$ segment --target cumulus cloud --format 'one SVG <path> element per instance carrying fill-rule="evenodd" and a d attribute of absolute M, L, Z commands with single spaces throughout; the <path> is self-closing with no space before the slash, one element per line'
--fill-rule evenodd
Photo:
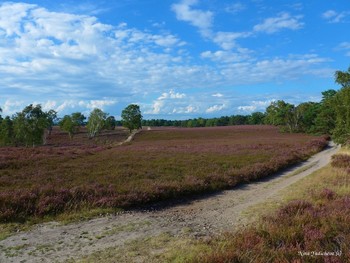
<path fill-rule="evenodd" d="M 217 44 L 222 48 L 225 50 L 229 50 L 235 47 L 237 47 L 236 40 L 242 38 L 246 38 L 252 35 L 252 33 L 250 32 L 217 32 L 214 37 L 213 40 L 213 42 Z"/>
<path fill-rule="evenodd" d="M 270 34 L 275 33 L 281 30 L 286 29 L 297 30 L 303 27 L 304 23 L 300 21 L 302 17 L 303 16 L 291 16 L 289 13 L 283 12 L 276 17 L 273 17 L 265 19 L 261 24 L 258 24 L 254 26 L 254 31 L 259 32 L 264 32 Z"/>
<path fill-rule="evenodd" d="M 251 58 L 250 53 L 252 52 L 247 49 L 242 48 L 238 48 L 235 52 L 231 51 L 221 50 L 213 52 L 214 51 L 205 51 L 201 53 L 201 57 L 204 59 L 209 59 L 215 62 L 224 63 L 229 63 L 245 61 L 249 60 Z"/>
<path fill-rule="evenodd" d="M 0 5 L 0 85 L 20 89 L 23 93 L 27 92 L 47 94 L 51 92 L 57 96 L 91 96 L 92 90 L 97 94 L 107 92 L 114 95 L 122 93 L 135 93 L 151 84 L 166 82 L 165 80 L 173 71 L 169 68 L 181 62 L 181 58 L 172 51 L 185 45 L 178 37 L 169 33 L 155 34 L 128 27 L 126 23 L 115 26 L 100 23 L 97 18 L 91 16 L 52 12 L 35 5 L 8 3 Z M 182 70 L 179 66 L 179 71 L 186 73 L 187 68 Z"/>
<path fill-rule="evenodd" d="M 16 112 L 20 112 L 22 109 L 22 107 L 23 101 L 16 101 L 9 99 L 5 101 L 3 106 L 1 107 L 3 112 L 2 111 L 3 115 L 9 116 L 15 114 Z"/>
<path fill-rule="evenodd" d="M 188 22 L 199 29 L 201 33 L 205 36 L 209 36 L 210 35 L 213 19 L 213 13 L 209 11 L 205 11 L 193 8 L 194 5 L 198 4 L 198 0 L 183 0 L 177 4 L 173 4 L 171 8 L 175 12 L 177 20 Z"/>
<path fill-rule="evenodd" d="M 277 100 L 275 99 L 268 99 L 270 100 L 258 101 L 252 101 L 251 100 L 250 105 L 239 106 L 237 107 L 238 111 L 239 111 L 246 114 L 246 113 L 250 113 L 258 111 L 264 112 L 269 105 L 273 102 Z"/>
<path fill-rule="evenodd" d="M 213 32 L 214 13 L 196 7 L 197 1 L 185 0 L 171 6 L 174 12 L 180 12 L 178 19 L 190 23 L 203 32 L 210 33 L 205 38 L 217 44 L 222 50 L 208 50 L 201 53 L 202 60 L 196 61 L 197 57 L 191 56 L 186 43 L 175 34 L 164 30 L 154 32 L 130 27 L 125 22 L 115 26 L 102 23 L 94 16 L 71 14 L 64 12 L 52 12 L 37 5 L 14 3 L 0 4 L 0 85 L 2 93 L 0 104 L 4 110 L 6 102 L 9 98 L 6 108 L 9 112 L 22 109 L 33 101 L 38 101 L 47 109 L 52 108 L 62 114 L 78 111 L 90 110 L 95 107 L 106 108 L 124 107 L 132 100 L 140 100 L 145 93 L 152 94 L 145 103 L 143 110 L 151 114 L 166 113 L 203 113 L 214 112 L 224 105 L 223 111 L 231 106 L 230 102 L 216 93 L 221 87 L 234 87 L 242 84 L 261 83 L 277 80 L 281 82 L 311 74 L 318 75 L 327 69 L 320 67 L 326 60 L 315 55 L 309 55 L 297 57 L 277 57 L 270 59 L 258 60 L 250 50 L 240 47 L 237 43 L 240 39 L 252 36 L 258 32 Z M 207 92 L 199 101 L 198 88 Z M 194 91 L 194 95 L 190 95 L 186 90 Z"/>
<path fill-rule="evenodd" d="M 176 93 L 172 90 L 171 90 L 167 93 L 163 93 L 158 99 L 158 100 L 171 99 L 181 99 L 185 97 L 186 95 L 183 93 Z"/>
<path fill-rule="evenodd" d="M 151 109 L 146 110 L 145 114 L 158 114 L 162 113 L 164 114 L 169 113 L 171 107 L 175 105 L 183 104 L 184 103 L 180 101 L 187 96 L 183 93 L 178 93 L 173 90 L 169 90 L 171 91 L 163 93 L 157 99 L 153 101 L 153 103 L 151 107 Z M 175 100 L 179 101 L 181 102 L 180 103 L 176 102 L 176 103 L 170 101 Z M 173 109 L 172 112 L 175 113 L 175 112 L 179 113 L 180 112 Z M 164 109 L 164 106 L 166 106 L 166 109 Z M 182 109 L 181 112 L 185 112 Z"/>
<path fill-rule="evenodd" d="M 332 10 L 327 10 L 322 14 L 322 18 L 323 18 L 329 22 L 330 23 L 336 23 L 343 22 L 346 17 L 350 15 L 350 13 L 349 11 L 345 11 L 339 12 Z"/>
<path fill-rule="evenodd" d="M 223 105 L 214 105 L 206 109 L 206 113 L 212 113 L 217 112 L 222 110 L 226 107 L 225 104 L 221 104 Z"/>
<path fill-rule="evenodd" d="M 104 100 L 91 100 L 87 102 L 81 101 L 79 103 L 80 106 L 83 106 L 87 108 L 88 109 L 92 109 L 90 110 L 97 108 L 102 109 L 102 110 L 107 106 L 115 105 L 118 102 L 115 100 L 106 99 Z"/>

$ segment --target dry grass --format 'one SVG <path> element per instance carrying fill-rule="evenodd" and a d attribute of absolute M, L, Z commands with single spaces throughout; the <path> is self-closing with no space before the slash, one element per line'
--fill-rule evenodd
<path fill-rule="evenodd" d="M 350 192 L 349 153 L 344 150 L 342 155 L 336 155 L 333 159 L 332 166 L 330 165 L 301 180 L 296 184 L 285 190 L 282 194 L 288 202 L 283 205 L 269 215 L 263 211 L 264 216 L 256 226 L 252 226 L 235 234 L 229 233 L 216 239 L 211 240 L 209 253 L 198 253 L 197 258 L 188 261 L 193 262 L 350 262 L 350 231 L 349 227 L 350 209 Z M 270 202 L 263 207 L 275 207 Z M 261 207 L 256 208 L 255 212 L 262 213 Z"/>

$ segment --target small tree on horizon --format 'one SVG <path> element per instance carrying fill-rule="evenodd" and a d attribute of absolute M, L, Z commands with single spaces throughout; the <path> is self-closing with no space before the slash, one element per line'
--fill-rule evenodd
<path fill-rule="evenodd" d="M 142 123 L 142 118 L 141 111 L 139 106 L 135 104 L 130 104 L 123 110 L 121 115 L 122 119 L 122 123 L 124 127 L 128 128 L 130 133 L 135 129 L 139 129 L 142 128 L 141 121 Z"/>
<path fill-rule="evenodd" d="M 59 123 L 60 129 L 68 133 L 70 139 L 72 139 L 74 134 L 77 130 L 78 129 L 78 125 L 77 123 L 73 121 L 72 117 L 69 115 L 65 115 L 60 121 Z"/>
<path fill-rule="evenodd" d="M 106 119 L 108 114 L 102 111 L 101 109 L 95 108 L 90 114 L 87 125 L 88 132 L 89 134 L 89 138 L 92 138 L 99 134 L 100 131 L 104 128 Z"/>

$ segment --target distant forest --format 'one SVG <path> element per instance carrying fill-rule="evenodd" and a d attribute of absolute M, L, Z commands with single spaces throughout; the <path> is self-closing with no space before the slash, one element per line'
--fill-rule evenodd
<path fill-rule="evenodd" d="M 48 135 L 50 135 L 53 126 L 58 124 L 63 131 L 67 132 L 71 140 L 81 126 L 87 126 L 90 139 L 96 136 L 104 129 L 113 129 L 117 126 L 123 126 L 128 128 L 130 132 L 143 126 L 164 126 L 187 127 L 205 127 L 239 125 L 259 125 L 263 124 L 279 126 L 282 132 L 300 132 L 320 135 L 321 134 L 331 135 L 333 140 L 337 143 L 344 144 L 350 144 L 350 68 L 346 71 L 335 71 L 335 81 L 342 87 L 337 91 L 332 89 L 322 92 L 322 100 L 319 102 L 305 102 L 298 105 L 293 105 L 282 100 L 274 101 L 267 107 L 265 112 L 255 112 L 249 115 L 240 115 L 224 116 L 217 118 L 199 118 L 184 120 L 168 120 L 160 119 L 142 120 L 141 112 L 138 105 L 130 105 L 122 111 L 122 121 L 117 121 L 111 116 L 99 109 L 95 109 L 91 112 L 87 122 L 85 122 L 86 117 L 82 113 L 78 112 L 67 115 L 60 119 L 56 117 L 58 113 L 53 110 L 47 112 L 43 112 L 40 105 L 28 105 L 23 111 L 16 114 L 11 117 L 8 116 L 4 118 L 0 115 L 0 145 L 32 146 L 44 144 Z"/>

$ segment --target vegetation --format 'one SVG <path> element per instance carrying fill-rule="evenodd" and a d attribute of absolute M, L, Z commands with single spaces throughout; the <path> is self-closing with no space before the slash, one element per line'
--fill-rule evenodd
<path fill-rule="evenodd" d="M 39 147 L 35 150 L 23 148 L 9 148 L 1 152 L 0 175 L 0 221 L 5 222 L 23 220 L 33 217 L 39 217 L 100 207 L 105 208 L 128 207 L 168 198 L 173 198 L 185 195 L 228 188 L 242 182 L 248 182 L 268 175 L 282 168 L 305 159 L 310 155 L 322 149 L 327 143 L 323 137 L 316 137 L 300 134 L 282 134 L 273 126 L 236 126 L 234 127 L 183 129 L 157 129 L 138 135 L 132 144 L 113 148 L 79 146 L 72 144 L 71 148 L 66 145 L 53 147 Z M 54 130 L 52 137 L 61 135 Z"/>
<path fill-rule="evenodd" d="M 90 113 L 89 119 L 87 125 L 88 132 L 89 134 L 89 138 L 92 138 L 99 134 L 104 127 L 105 127 L 105 123 L 107 116 L 108 115 L 101 110 L 96 108 Z"/>
<path fill-rule="evenodd" d="M 122 119 L 123 126 L 129 129 L 130 133 L 135 129 L 139 129 L 143 127 L 141 126 L 142 122 L 142 117 L 140 109 L 138 105 L 132 104 L 128 106 L 123 110 L 121 115 Z"/>
<path fill-rule="evenodd" d="M 350 231 L 348 225 L 348 221 L 350 214 L 350 187 L 349 183 L 350 173 L 350 158 L 349 151 L 335 155 L 332 160 L 332 165 L 318 171 L 291 188 L 295 199 L 284 205 L 271 215 L 264 216 L 255 226 L 251 226 L 236 233 L 229 233 L 213 239 L 208 243 L 207 252 L 198 252 L 196 258 L 186 260 L 186 262 L 285 262 L 350 262 Z"/>

